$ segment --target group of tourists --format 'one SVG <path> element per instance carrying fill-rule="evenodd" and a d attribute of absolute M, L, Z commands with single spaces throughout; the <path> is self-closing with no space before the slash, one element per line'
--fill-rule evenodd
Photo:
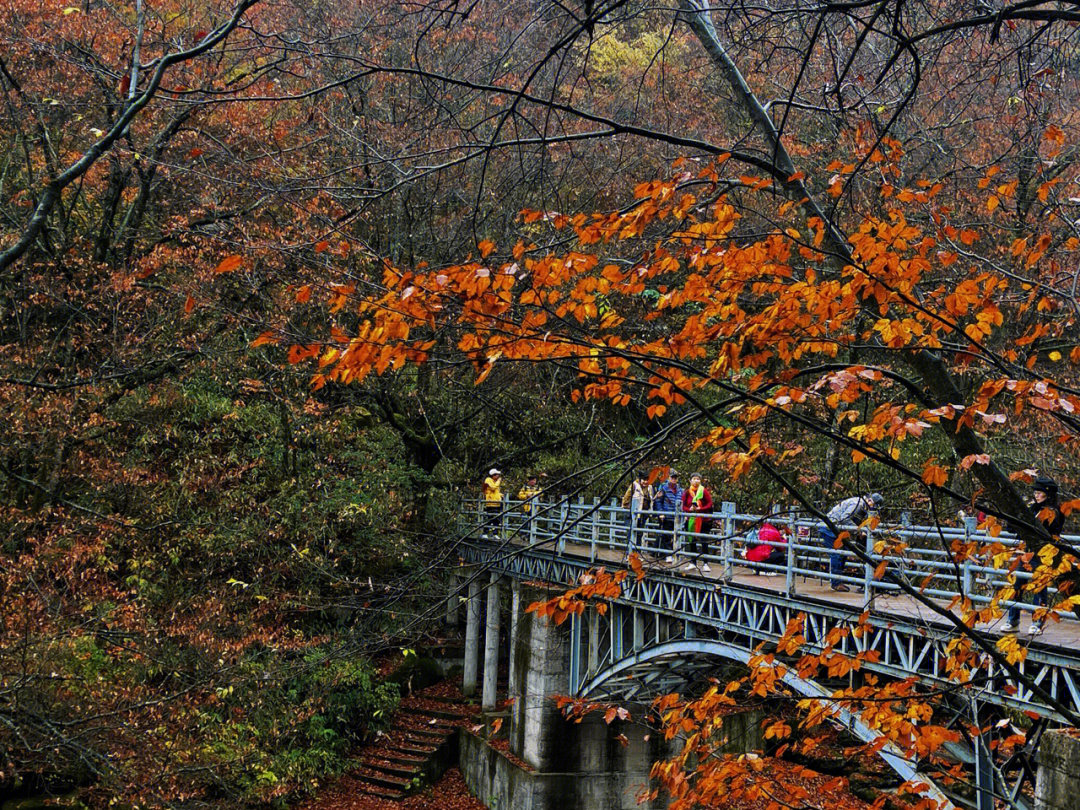
<path fill-rule="evenodd" d="M 677 564 L 680 552 L 688 555 L 684 568 L 709 573 L 711 569 L 703 555 L 709 555 L 714 509 L 713 496 L 700 473 L 692 474 L 685 489 L 681 486 L 679 473 L 672 468 L 663 483 L 654 488 L 644 471 L 636 471 L 622 496 L 621 505 L 630 515 L 628 551 L 638 547 L 644 555 L 663 559 L 667 564 Z M 837 592 L 848 592 L 851 588 L 845 581 L 845 564 L 850 555 L 837 548 L 837 532 L 853 524 L 857 527 L 880 510 L 885 500 L 882 494 L 875 492 L 842 499 L 827 511 L 825 525 L 819 529 L 821 545 L 828 550 L 830 588 Z M 774 576 L 787 565 L 787 536 L 767 518 L 750 538 L 742 558 L 764 576 Z M 1038 475 L 1032 486 L 1033 498 L 1029 505 L 1032 518 L 1051 536 L 1059 537 L 1064 525 L 1064 515 L 1059 503 L 1058 484 L 1051 478 Z M 489 522 L 504 509 L 502 472 L 492 467 L 482 485 L 482 498 Z M 525 514 L 531 514 L 542 492 L 537 475 L 530 473 L 516 494 Z M 1015 632 L 1019 627 L 1021 608 L 1015 605 L 1009 608 L 1003 632 Z M 1044 631 L 1044 619 L 1033 620 L 1028 632 L 1036 636 Z M 1045 607 L 1047 600 L 1046 591 L 1035 593 L 1033 600 L 1036 607 Z"/>
<path fill-rule="evenodd" d="M 631 546 L 643 535 L 651 513 L 658 515 L 658 537 L 660 549 L 667 552 L 666 562 L 676 563 L 674 538 L 678 513 L 682 513 L 685 524 L 681 529 L 686 540 L 685 551 L 699 559 L 700 555 L 708 553 L 714 507 L 712 495 L 699 473 L 693 473 L 685 491 L 680 485 L 678 471 L 671 470 L 663 484 L 654 490 L 641 470 L 637 472 L 623 495 L 622 506 L 631 510 L 633 526 Z M 766 521 L 757 530 L 755 542 L 750 543 L 744 555 L 746 561 L 760 567 L 764 576 L 777 576 L 775 568 L 786 565 L 786 537 L 772 522 Z M 861 523 L 872 512 L 877 512 L 884 500 L 880 492 L 845 499 L 828 511 L 828 521 L 834 525 Z M 851 590 L 842 580 L 845 556 L 838 550 L 831 550 L 829 555 L 832 590 L 843 592 Z M 822 542 L 828 549 L 833 549 L 837 536 L 829 527 L 821 531 Z M 696 568 L 696 563 L 688 561 L 684 567 L 688 569 Z M 710 572 L 709 563 L 703 562 L 701 571 Z"/>
<path fill-rule="evenodd" d="M 659 543 L 666 544 L 668 538 L 674 539 L 678 516 L 681 511 L 685 524 L 682 528 L 687 540 L 686 549 L 692 556 L 708 553 L 708 536 L 711 531 L 714 505 L 711 493 L 699 473 L 691 474 L 687 489 L 680 487 L 678 471 L 671 470 L 663 484 L 654 490 L 643 471 L 637 471 L 622 498 L 622 507 L 630 509 L 632 522 L 631 545 L 643 538 L 651 512 L 658 515 Z M 670 546 L 661 545 L 656 548 L 668 550 L 667 562 L 674 563 L 676 548 L 673 541 Z M 706 561 L 701 569 L 705 572 L 711 571 Z M 695 567 L 693 563 L 687 562 L 689 568 Z"/>
<path fill-rule="evenodd" d="M 482 485 L 482 496 L 486 511 L 501 513 L 503 497 L 502 486 L 503 480 L 501 471 L 496 468 L 491 468 Z M 533 504 L 542 493 L 536 474 L 528 474 L 526 481 L 518 491 L 517 500 L 523 502 L 522 510 L 528 513 L 532 512 Z"/>

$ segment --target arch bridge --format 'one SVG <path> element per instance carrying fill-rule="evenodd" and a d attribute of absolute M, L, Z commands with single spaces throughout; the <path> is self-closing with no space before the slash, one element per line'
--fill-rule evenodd
<path fill-rule="evenodd" d="M 947 795 L 931 784 L 928 793 L 951 806 L 991 810 L 998 806 L 1034 807 L 1035 755 L 1044 732 L 1066 722 L 1062 711 L 1080 712 L 1080 624 L 1071 617 L 1049 623 L 1044 634 L 1020 639 L 1027 647 L 1019 682 L 987 655 L 974 673 L 977 680 L 959 694 L 941 674 L 957 629 L 943 616 L 874 574 L 879 564 L 943 608 L 961 594 L 985 605 L 1010 574 L 1008 567 L 953 562 L 946 550 L 953 539 L 979 539 L 972 521 L 952 528 L 904 523 L 867 530 L 863 555 L 825 548 L 814 537 L 815 521 L 773 517 L 791 537 L 767 563 L 748 563 L 743 556 L 764 516 L 741 513 L 729 502 L 712 519 L 711 533 L 694 536 L 682 530 L 679 516 L 662 532 L 648 514 L 632 514 L 616 505 L 579 502 L 503 502 L 498 513 L 471 505 L 462 510 L 461 558 L 470 568 L 465 689 L 476 682 L 475 663 L 470 674 L 469 637 L 475 662 L 479 631 L 480 570 L 488 577 L 488 637 L 485 652 L 484 703 L 494 703 L 499 581 L 512 582 L 511 646 L 520 622 L 520 582 L 573 584 L 598 566 L 623 567 L 631 550 L 648 556 L 644 579 L 628 576 L 604 616 L 591 611 L 568 621 L 565 682 L 570 693 L 583 698 L 643 702 L 663 693 L 702 690 L 724 660 L 745 664 L 759 647 L 771 652 L 794 618 L 803 618 L 804 654 L 823 650 L 831 630 L 864 624 L 868 632 L 845 634 L 834 650 L 851 655 L 872 650 L 878 654 L 863 660 L 862 669 L 884 678 L 916 677 L 925 685 L 956 695 L 940 709 L 949 716 L 938 719 L 961 733 L 962 743 L 950 745 L 949 754 L 970 768 L 972 788 Z M 998 718 L 1006 719 L 1020 711 L 1032 719 L 1025 746 L 1002 761 L 994 758 L 992 738 Z M 883 745 L 880 756 L 902 779 L 927 782 L 918 765 L 890 745 Z M 828 701 L 832 687 L 800 677 L 789 667 L 783 677 L 788 688 L 801 696 Z M 879 734 L 841 708 L 834 718 L 860 739 L 873 743 Z M 902 555 L 875 553 L 876 541 L 886 533 L 904 538 L 908 547 Z M 849 564 L 834 577 L 827 572 L 829 555 L 840 555 Z M 706 541 L 705 552 L 688 552 L 691 539 Z M 851 590 L 832 591 L 833 578 Z M 982 727 L 985 734 L 973 737 L 968 730 Z M 513 683 L 516 656 L 509 661 Z M 985 627 L 991 640 L 999 632 Z"/>

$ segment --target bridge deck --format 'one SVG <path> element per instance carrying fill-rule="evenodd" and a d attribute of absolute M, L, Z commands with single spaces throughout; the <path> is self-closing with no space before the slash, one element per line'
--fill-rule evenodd
<path fill-rule="evenodd" d="M 1018 636 L 1022 643 L 1053 649 L 1080 650 L 1080 622 L 1048 620 L 1043 635 L 1031 636 L 1026 632 L 1030 622 L 1030 614 L 1024 612 Z M 885 614 L 945 627 L 945 620 L 914 599 L 905 595 L 889 595 L 877 593 L 873 597 L 871 609 L 877 615 Z M 828 574 L 823 572 L 821 578 L 797 576 L 797 590 L 799 598 L 819 601 L 824 604 L 845 606 L 857 611 L 864 608 L 863 593 L 853 590 L 845 593 L 831 590 L 828 581 Z M 687 561 L 683 557 L 675 565 L 647 557 L 643 557 L 646 571 L 716 582 L 722 584 L 721 566 L 713 564 L 708 574 L 698 567 L 693 571 L 682 570 Z M 768 577 L 736 564 L 732 583 L 782 594 L 786 588 L 784 576 Z M 597 563 L 622 564 L 624 556 L 620 550 L 597 547 Z M 564 554 L 589 560 L 590 545 L 567 542 Z M 1000 627 L 1005 623 L 1003 618 L 993 624 L 979 625 L 982 630 L 1000 635 Z M 942 600 L 932 600 L 943 607 L 949 604 Z"/>

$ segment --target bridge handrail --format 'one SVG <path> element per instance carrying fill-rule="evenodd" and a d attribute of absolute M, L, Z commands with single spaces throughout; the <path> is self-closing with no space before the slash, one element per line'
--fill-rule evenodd
<path fill-rule="evenodd" d="M 875 549 L 876 542 L 885 536 L 909 541 L 962 542 L 1001 546 L 1013 558 L 1021 542 L 1013 534 L 1004 532 L 995 538 L 975 526 L 971 517 L 960 527 L 898 523 L 861 528 L 848 522 L 839 528 L 863 534 L 866 553 L 872 564 L 864 563 L 853 550 L 828 548 L 817 537 L 826 524 L 807 517 L 779 514 L 769 516 L 737 511 L 734 503 L 724 501 L 720 512 L 700 513 L 666 512 L 625 508 L 616 501 L 518 500 L 506 497 L 494 504 L 471 498 L 462 500 L 462 533 L 494 534 L 504 539 L 517 535 L 533 546 L 554 542 L 561 553 L 567 542 L 589 546 L 591 558 L 596 560 L 598 549 L 607 548 L 627 555 L 633 550 L 679 556 L 693 565 L 719 564 L 725 580 L 732 578 L 736 566 L 785 576 L 785 593 L 793 596 L 797 591 L 796 577 L 824 579 L 862 587 L 867 605 L 876 594 L 900 591 L 900 585 L 874 578 L 874 569 L 883 562 L 927 596 L 949 600 L 964 594 L 976 605 L 989 605 L 998 589 L 1009 585 L 1008 576 L 1014 575 L 1019 590 L 1032 578 L 1032 571 L 993 566 L 992 560 L 957 559 L 947 548 L 907 545 L 902 552 Z M 744 560 L 738 550 L 751 544 L 768 546 L 786 551 L 784 564 Z M 767 521 L 790 530 L 790 541 L 777 543 L 756 539 L 756 527 Z M 688 516 L 710 520 L 714 531 L 690 533 L 683 524 Z M 1014 600 L 999 600 L 999 604 L 1030 612 L 1041 606 Z M 843 572 L 833 575 L 827 571 L 830 556 L 844 560 Z M 1080 548 L 1080 535 L 1061 535 L 1061 541 Z M 706 552 L 688 552 L 690 540 L 703 541 Z M 862 569 L 853 574 L 847 571 L 851 560 Z M 715 544 L 721 545 L 717 554 L 708 550 Z M 1048 586 L 1046 594 L 1057 594 L 1056 589 Z M 1062 618 L 1073 619 L 1070 613 L 1058 613 Z M 667 518 L 671 526 L 655 524 Z"/>

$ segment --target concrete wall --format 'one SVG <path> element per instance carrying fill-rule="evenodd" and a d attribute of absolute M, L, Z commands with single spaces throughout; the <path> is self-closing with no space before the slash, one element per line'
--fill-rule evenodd
<path fill-rule="evenodd" d="M 1080 805 L 1080 730 L 1074 729 L 1046 731 L 1039 742 L 1036 758 L 1038 763 L 1036 787 L 1036 810 L 1076 810 Z"/>
<path fill-rule="evenodd" d="M 475 796 L 491 810 L 635 810 L 667 807 L 663 799 L 639 805 L 638 799 L 647 785 L 647 773 L 631 773 L 611 771 L 531 772 L 519 767 L 506 756 L 479 737 L 462 729 L 460 767 L 466 783 Z"/>

